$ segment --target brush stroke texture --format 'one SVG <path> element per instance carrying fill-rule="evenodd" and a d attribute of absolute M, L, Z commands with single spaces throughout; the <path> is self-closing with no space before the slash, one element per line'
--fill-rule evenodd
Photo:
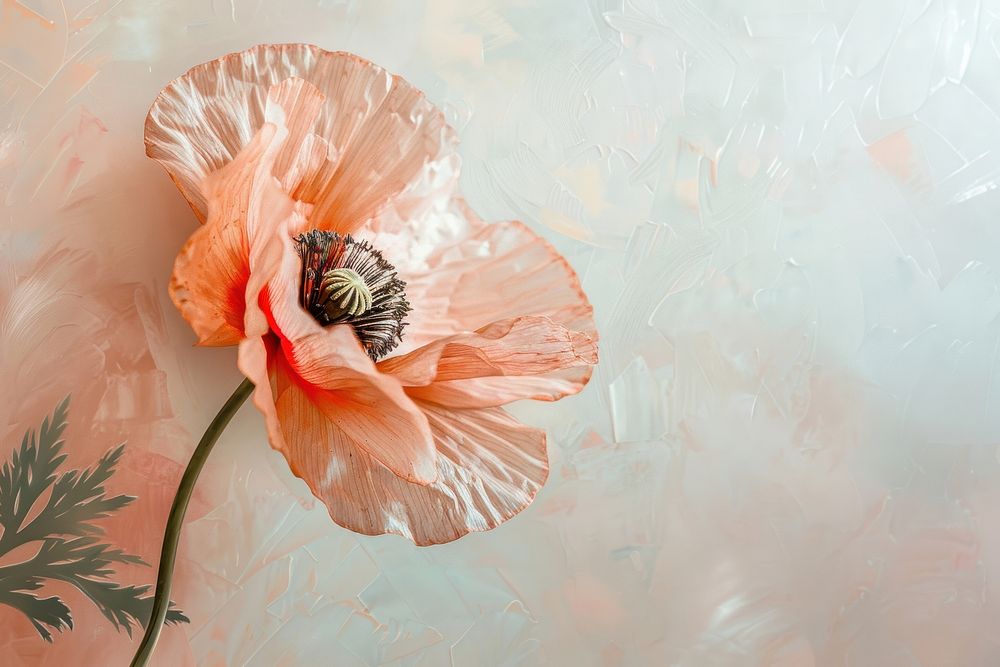
<path fill-rule="evenodd" d="M 552 242 L 580 273 L 602 331 L 602 362 L 585 393 L 554 405 L 514 406 L 520 418 L 548 429 L 552 473 L 534 506 L 500 529 L 423 551 L 395 537 L 365 538 L 338 529 L 265 443 L 260 419 L 244 413 L 212 457 L 186 530 L 175 591 L 193 624 L 164 633 L 163 664 L 298 665 L 335 657 L 342 665 L 990 665 L 1000 661 L 994 630 L 1000 621 L 1000 460 L 998 176 L 1000 172 L 1000 0 L 805 0 L 796 3 L 672 0 L 292 0 L 275 4 L 253 0 L 26 0 L 4 4 L 0 25 L 0 198 L 3 208 L 0 320 L 3 432 L 18 434 L 71 390 L 80 462 L 127 437 L 122 486 L 140 495 L 116 542 L 151 561 L 179 467 L 219 402 L 238 381 L 230 352 L 189 349 L 190 333 L 168 306 L 165 283 L 174 254 L 197 220 L 142 152 L 141 120 L 159 88 L 192 65 L 261 42 L 299 41 L 355 52 L 403 75 L 443 109 L 461 137 L 462 192 L 485 220 L 521 219 Z M 108 665 L 129 654 L 128 641 L 85 622 L 43 649 L 27 628 L 0 616 L 0 656 L 5 664 L 61 665 L 70 657 Z"/>

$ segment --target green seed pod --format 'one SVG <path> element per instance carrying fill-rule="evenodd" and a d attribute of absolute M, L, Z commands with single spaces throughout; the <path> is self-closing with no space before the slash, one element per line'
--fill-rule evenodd
<path fill-rule="evenodd" d="M 326 272 L 323 276 L 320 287 L 320 296 L 319 300 L 331 321 L 335 321 L 343 317 L 356 317 L 368 311 L 372 305 L 372 294 L 366 283 L 356 271 L 346 268 L 338 268 Z"/>

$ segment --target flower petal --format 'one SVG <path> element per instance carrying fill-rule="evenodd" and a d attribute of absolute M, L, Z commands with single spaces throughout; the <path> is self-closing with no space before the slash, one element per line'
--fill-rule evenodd
<path fill-rule="evenodd" d="M 581 390 L 584 385 L 571 379 L 588 378 L 589 373 L 549 378 L 544 374 L 579 367 L 588 368 L 597 362 L 596 344 L 587 334 L 570 331 L 546 318 L 531 316 L 497 322 L 470 334 L 459 334 L 442 339 L 407 354 L 390 358 L 378 364 L 379 370 L 394 376 L 406 387 L 408 395 L 443 405 L 458 407 L 487 407 L 527 398 L 555 399 Z"/>
<path fill-rule="evenodd" d="M 415 484 L 429 484 L 436 478 L 435 451 L 427 420 L 395 378 L 378 372 L 348 325 L 321 327 L 298 303 L 301 262 L 288 235 L 277 235 L 276 239 L 284 246 L 279 268 L 260 295 L 257 308 L 247 308 L 247 319 L 266 317 L 269 325 L 253 327 L 258 343 L 241 346 L 241 363 L 247 367 L 243 370 L 255 382 L 262 378 L 262 348 L 267 351 L 268 374 L 282 373 L 301 388 L 317 409 L 361 451 L 366 452 L 396 474 Z M 259 407 L 274 397 L 273 391 L 263 387 L 255 400 Z M 272 330 L 278 341 L 278 347 L 267 348 L 266 340 Z M 272 444 L 280 450 L 288 440 L 272 438 Z M 267 415 L 268 405 L 261 407 Z"/>
<path fill-rule="evenodd" d="M 592 308 L 573 269 L 557 250 L 520 222 L 485 224 L 460 200 L 454 200 L 448 211 L 406 227 L 372 229 L 374 240 L 395 264 L 406 282 L 408 299 L 417 306 L 408 317 L 409 325 L 399 353 L 411 351 L 443 336 L 476 330 L 493 322 L 528 315 L 547 317 L 570 330 L 585 333 L 596 341 L 597 335 Z M 459 233 L 463 230 L 469 234 L 449 243 L 441 243 L 451 233 Z M 420 257 L 420 266 L 413 266 L 412 257 Z M 429 254 L 425 248 L 437 245 Z"/>
<path fill-rule="evenodd" d="M 201 185 L 208 207 L 207 223 L 194 232 L 177 257 L 170 285 L 170 293 L 175 304 L 195 331 L 202 345 L 235 345 L 244 333 L 245 293 L 250 276 L 255 248 L 265 247 L 253 239 L 270 239 L 296 209 L 294 202 L 279 188 L 274 175 L 275 164 L 285 153 L 298 154 L 305 137 L 301 128 L 309 128 L 315 120 L 321 96 L 315 88 L 300 80 L 291 80 L 269 91 L 266 114 L 269 120 L 231 163 L 204 178 Z M 285 157 L 286 169 L 290 169 L 296 160 Z"/>
<path fill-rule="evenodd" d="M 493 323 L 471 334 L 460 334 L 443 339 L 408 354 L 388 359 L 379 364 L 379 370 L 394 375 L 407 386 L 423 386 L 435 381 L 461 380 L 480 377 L 509 375 L 513 376 L 536 375 L 561 368 L 596 363 L 596 347 L 587 334 L 573 332 L 545 317 L 528 316 Z"/>
<path fill-rule="evenodd" d="M 449 262 L 441 271 L 458 270 L 460 276 L 451 295 L 448 316 L 470 328 L 480 327 L 489 322 L 526 315 L 545 316 L 573 331 L 585 333 L 592 338 L 597 339 L 592 307 L 582 289 L 578 276 L 562 255 L 550 244 L 522 223 L 512 221 L 490 225 L 464 244 L 472 250 L 466 261 Z"/>
<path fill-rule="evenodd" d="M 205 176 L 231 162 L 263 124 L 266 95 L 270 87 L 294 76 L 312 83 L 325 97 L 314 134 L 329 144 L 329 156 L 301 179 L 292 196 L 315 206 L 313 227 L 350 233 L 388 204 L 406 215 L 430 205 L 435 195 L 450 193 L 457 178 L 458 164 L 454 134 L 439 111 L 406 81 L 352 54 L 330 52 L 305 44 L 261 45 L 196 66 L 165 87 L 152 106 L 145 124 L 147 154 L 162 164 L 201 220 L 206 220 L 207 202 L 199 186 Z"/>
<path fill-rule="evenodd" d="M 285 454 L 294 473 L 306 481 L 314 495 L 325 503 L 333 520 L 350 530 L 369 535 L 388 533 L 401 534 L 421 546 L 452 541 L 472 531 L 490 530 L 517 514 L 532 501 L 548 474 L 544 431 L 521 425 L 501 409 L 447 411 L 431 405 L 422 405 L 431 427 L 437 451 L 438 480 L 431 485 L 414 485 L 391 473 L 374 458 L 357 449 L 349 437 L 315 405 L 301 387 L 289 383 L 277 396 L 275 411 L 287 444 Z"/>
<path fill-rule="evenodd" d="M 237 364 L 239 369 L 254 385 L 252 400 L 255 406 L 263 414 L 269 442 L 274 449 L 287 453 L 287 447 L 275 405 L 275 398 L 278 393 L 278 375 L 270 369 L 275 365 L 271 362 L 280 354 L 280 343 L 274 334 L 244 338 L 239 344 Z M 283 382 L 287 385 L 287 378 L 282 377 Z"/>
<path fill-rule="evenodd" d="M 579 392 L 590 379 L 596 359 L 597 332 L 591 307 L 572 268 L 552 246 L 521 223 L 513 222 L 486 225 L 460 199 L 452 200 L 449 209 L 411 226 L 382 220 L 372 231 L 393 260 L 406 267 L 407 297 L 417 306 L 408 317 L 409 322 L 399 355 L 379 362 L 384 372 L 411 374 L 407 393 L 415 398 L 459 408 L 498 406 L 520 399 L 553 400 Z M 549 335 L 563 341 L 563 363 L 555 357 L 533 368 L 522 365 L 518 371 L 494 372 L 486 364 L 477 380 L 472 372 L 462 379 L 439 377 L 432 370 L 443 344 L 439 339 L 462 335 L 497 321 L 511 321 L 521 316 L 538 316 L 562 326 L 542 335 L 541 329 L 518 328 L 524 334 L 503 343 L 508 350 L 523 344 L 525 354 L 539 353 L 537 346 Z M 418 359 L 424 363 L 423 379 L 417 382 L 411 377 Z M 428 254 L 426 248 L 437 244 L 443 247 Z M 451 244 L 440 243 L 451 234 Z M 434 385 L 424 384 L 433 375 Z"/>
<path fill-rule="evenodd" d="M 534 376 L 516 376 L 482 377 L 471 380 L 436 381 L 426 386 L 408 387 L 405 392 L 413 399 L 446 407 L 461 409 L 482 408 L 499 406 L 520 400 L 554 401 L 580 392 L 588 382 L 593 370 L 593 366 L 577 366 Z"/>
<path fill-rule="evenodd" d="M 207 223 L 194 232 L 176 258 L 169 291 L 176 306 L 195 331 L 201 345 L 235 345 L 243 335 L 244 293 L 249 274 L 249 244 L 245 220 L 251 210 L 260 211 L 273 205 L 276 194 L 284 200 L 283 195 L 267 186 L 271 177 L 263 161 L 268 150 L 272 152 L 277 128 L 267 124 L 240 155 L 224 169 L 206 179 L 205 191 L 208 195 L 210 212 Z"/>

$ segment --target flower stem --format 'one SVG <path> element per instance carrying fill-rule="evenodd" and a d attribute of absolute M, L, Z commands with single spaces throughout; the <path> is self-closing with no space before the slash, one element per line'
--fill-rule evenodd
<path fill-rule="evenodd" d="M 214 445 L 232 418 L 254 389 L 253 383 L 246 378 L 236 389 L 219 411 L 208 427 L 194 451 L 181 479 L 168 516 L 159 563 L 156 588 L 151 617 L 146 627 L 142 641 L 131 663 L 131 667 L 145 667 L 154 649 L 168 611 L 172 577 L 183 520 L 197 479 Z"/>

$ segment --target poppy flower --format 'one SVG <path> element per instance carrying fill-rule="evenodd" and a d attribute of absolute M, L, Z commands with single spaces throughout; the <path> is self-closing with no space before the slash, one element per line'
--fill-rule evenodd
<path fill-rule="evenodd" d="M 502 406 L 521 399 L 555 400 L 582 390 L 598 358 L 592 310 L 573 270 L 552 246 L 521 223 L 484 224 L 455 193 L 459 165 L 455 134 L 439 111 L 414 86 L 359 57 L 300 44 L 263 45 L 194 67 L 163 90 L 152 106 L 145 125 L 146 153 L 164 167 L 202 223 L 179 252 L 171 281 L 170 295 L 204 346 L 238 345 L 238 367 L 255 385 L 253 401 L 265 417 L 269 440 L 341 526 L 363 534 L 397 533 L 421 545 L 451 541 L 467 533 L 494 528 L 529 505 L 548 472 L 544 431 L 517 422 Z"/>

